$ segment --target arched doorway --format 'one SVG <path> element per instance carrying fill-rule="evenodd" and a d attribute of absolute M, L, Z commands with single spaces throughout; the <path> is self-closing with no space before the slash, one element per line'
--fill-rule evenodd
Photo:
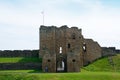
<path fill-rule="evenodd" d="M 58 61 L 57 64 L 57 72 L 63 72 L 64 70 L 64 61 Z"/>
<path fill-rule="evenodd" d="M 58 59 L 56 63 L 56 72 L 66 72 L 66 60 L 64 59 Z"/>

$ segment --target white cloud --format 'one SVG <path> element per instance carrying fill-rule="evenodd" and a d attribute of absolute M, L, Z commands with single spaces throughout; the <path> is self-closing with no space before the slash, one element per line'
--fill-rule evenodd
<path fill-rule="evenodd" d="M 83 29 L 83 35 L 88 38 L 92 38 L 97 41 L 102 45 L 100 46 L 115 46 L 118 48 L 120 48 L 119 43 L 120 39 L 118 35 L 120 35 L 119 29 L 120 23 L 119 25 L 120 17 L 120 9 L 107 6 L 103 6 L 100 0 L 65 0 L 40 0 L 25 0 L 21 1 L 21 4 L 17 5 L 2 3 L 0 5 L 0 27 L 2 23 L 3 24 L 6 24 L 9 26 L 5 26 L 3 25 L 0 30 L 3 34 L 0 34 L 0 35 L 4 39 L 0 40 L 0 44 L 3 45 L 6 43 L 10 43 L 12 40 L 16 45 L 14 45 L 9 48 L 11 44 L 6 44 L 7 46 L 0 47 L 0 49 L 22 49 L 27 48 L 29 49 L 34 48 L 38 48 L 39 43 L 38 37 L 39 31 L 38 33 L 39 25 L 43 24 L 42 23 L 42 16 L 41 12 L 44 8 L 45 16 L 45 25 L 54 25 L 56 26 L 67 25 L 71 27 L 72 26 L 78 26 L 78 27 Z M 76 7 L 78 7 L 75 12 L 71 8 L 76 5 L 70 5 L 70 3 L 73 3 L 74 1 L 74 4 L 79 5 Z M 10 39 L 6 37 L 11 35 L 9 35 L 10 33 L 13 37 L 13 39 Z M 3 26 L 6 27 L 4 29 L 6 30 L 3 30 Z M 67 5 L 68 6 L 63 6 L 63 5 Z M 20 45 L 18 48 L 17 44 L 18 45 Z M 84 12 L 81 11 L 86 11 Z M 4 37 L 5 35 L 5 39 Z"/>

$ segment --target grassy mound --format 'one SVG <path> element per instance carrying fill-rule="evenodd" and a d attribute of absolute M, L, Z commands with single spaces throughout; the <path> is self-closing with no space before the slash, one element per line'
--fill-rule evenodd
<path fill-rule="evenodd" d="M 96 61 L 93 63 L 83 68 L 84 69 L 88 71 L 113 71 L 111 72 L 115 71 L 120 72 L 120 54 L 115 55 L 117 56 L 112 56 L 113 64 L 112 66 L 108 58 L 109 57 L 106 57 Z"/>
<path fill-rule="evenodd" d="M 26 57 L 19 57 L 7 58 L 5 57 L 6 58 L 1 57 L 3 58 L 0 58 L 0 63 L 21 63 L 34 62 L 42 62 L 42 59 L 40 59 L 37 57 L 28 58 Z"/>

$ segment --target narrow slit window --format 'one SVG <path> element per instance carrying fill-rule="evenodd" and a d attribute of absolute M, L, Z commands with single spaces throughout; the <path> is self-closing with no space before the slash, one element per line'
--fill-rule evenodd
<path fill-rule="evenodd" d="M 60 47 L 59 53 L 62 54 L 62 47 Z"/>
<path fill-rule="evenodd" d="M 83 47 L 84 52 L 86 52 L 86 44 L 84 42 Z"/>
<path fill-rule="evenodd" d="M 68 48 L 70 48 L 70 44 L 68 44 Z"/>

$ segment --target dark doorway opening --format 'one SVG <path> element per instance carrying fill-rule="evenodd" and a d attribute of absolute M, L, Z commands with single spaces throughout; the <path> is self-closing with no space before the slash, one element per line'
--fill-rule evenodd
<path fill-rule="evenodd" d="M 62 59 L 63 60 L 58 60 L 56 64 L 56 72 L 67 72 L 67 66 L 66 68 L 67 64 L 66 66 L 66 60 Z"/>

